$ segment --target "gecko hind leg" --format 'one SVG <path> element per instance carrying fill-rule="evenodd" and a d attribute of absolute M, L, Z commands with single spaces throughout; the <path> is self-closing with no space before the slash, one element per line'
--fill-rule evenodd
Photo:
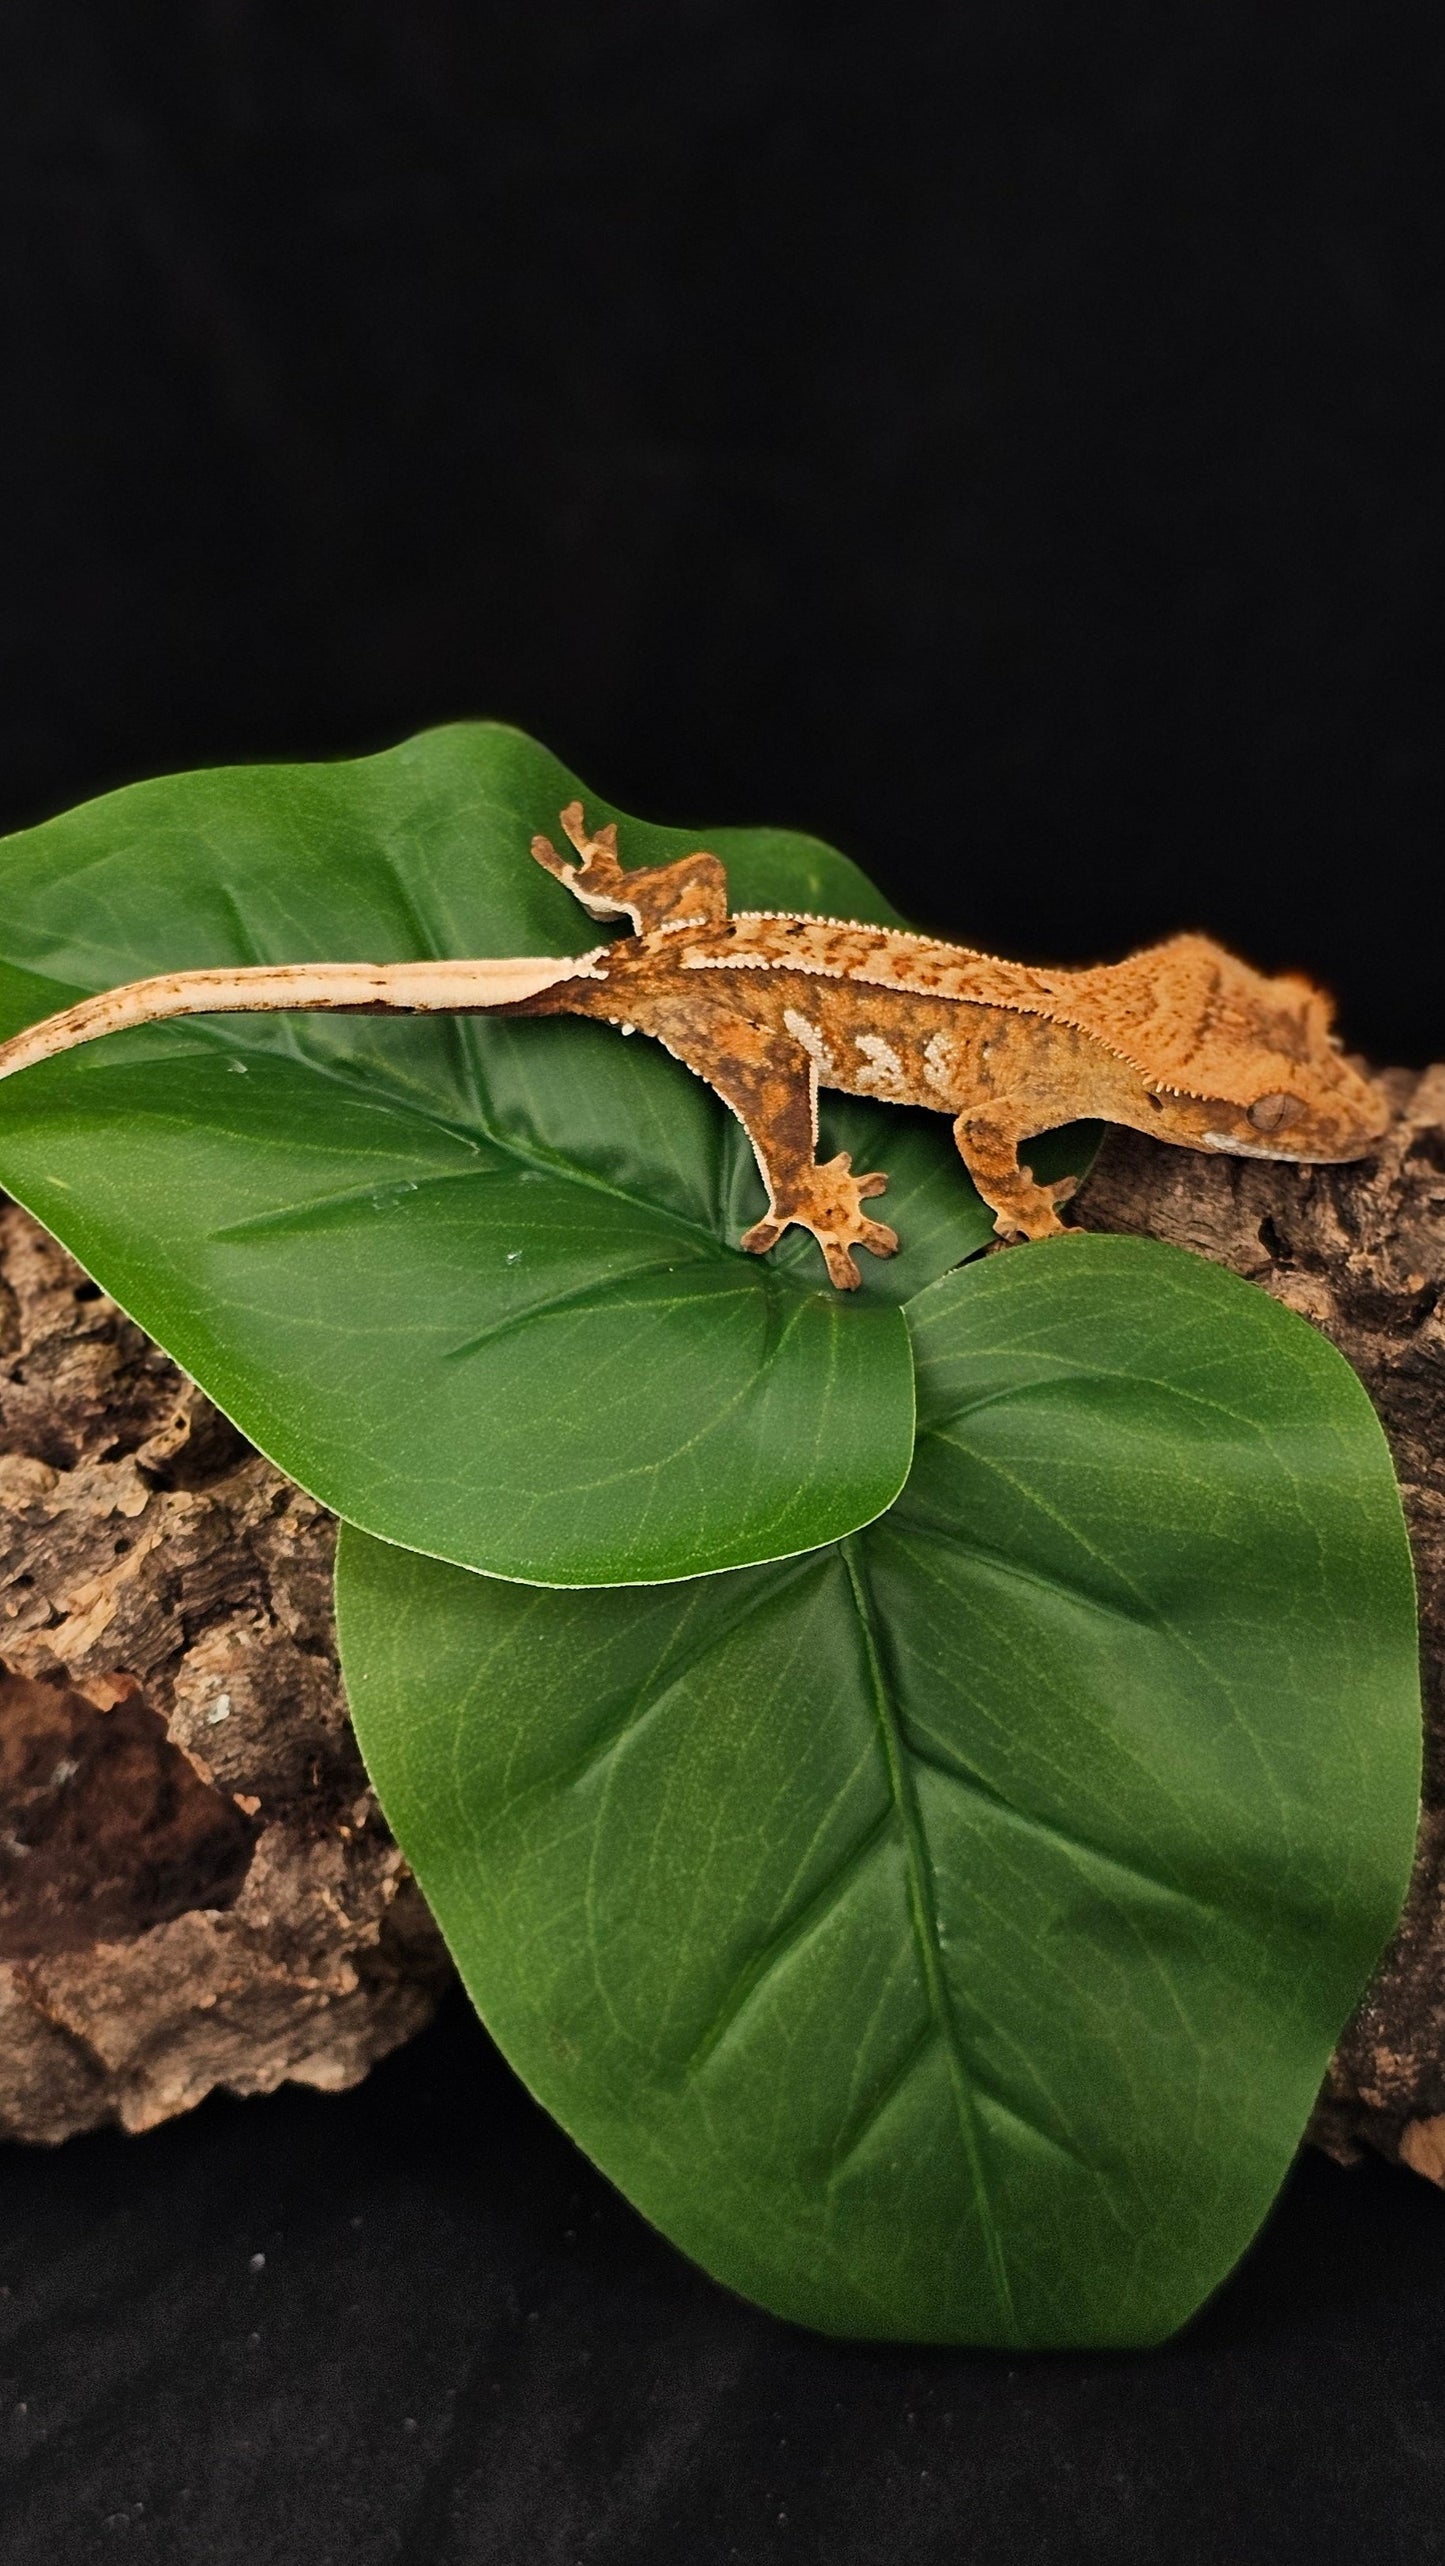
<path fill-rule="evenodd" d="M 574 863 L 563 857 L 543 834 L 531 841 L 532 857 L 566 886 L 593 917 L 627 917 L 639 937 L 665 928 L 722 923 L 727 917 L 727 877 L 721 861 L 709 852 L 697 851 L 665 865 L 624 869 L 617 856 L 617 824 L 608 823 L 591 836 L 586 829 L 582 803 L 573 801 L 560 814 L 562 828 L 580 860 Z"/>
<path fill-rule="evenodd" d="M 715 1090 L 747 1131 L 768 1195 L 768 1211 L 740 1238 L 743 1249 L 760 1256 L 776 1245 L 794 1222 L 812 1232 L 835 1287 L 849 1291 L 862 1281 L 852 1253 L 858 1247 L 883 1258 L 898 1252 L 896 1232 L 864 1213 L 862 1203 L 886 1191 L 887 1177 L 877 1170 L 854 1176 L 847 1152 L 821 1164 L 817 1159 L 816 1066 L 801 1045 L 742 1016 L 716 1007 L 678 1000 L 656 1005 L 638 1022 Z"/>

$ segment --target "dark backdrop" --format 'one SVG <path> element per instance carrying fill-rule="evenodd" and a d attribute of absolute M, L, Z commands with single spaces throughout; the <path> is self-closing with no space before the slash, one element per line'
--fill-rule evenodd
<path fill-rule="evenodd" d="M 1420 1061 L 1444 1049 L 1434 895 L 1444 794 L 1442 28 L 1434 6 L 1210 0 L 952 0 L 870 9 L 769 0 L 10 0 L 0 17 L 4 509 L 0 524 L 0 823 L 19 823 L 123 778 L 220 759 L 350 754 L 456 714 L 499 713 L 537 732 L 625 808 L 685 821 L 796 821 L 844 844 L 921 920 L 1019 957 L 1098 958 L 1181 924 L 1206 926 L 1264 962 L 1305 964 L 1340 991 L 1349 1033 L 1378 1056 Z M 1423 2184 L 1307 2166 L 1258 2256 L 1182 2344 L 1147 2361 L 1005 2363 L 825 2347 L 742 2310 L 676 2262 L 539 2121 L 461 2012 L 352 2098 L 218 2103 L 166 2133 L 0 2163 L 6 2559 L 321 2566 L 880 2560 L 1427 2559 L 1445 2556 L 1445 2209 Z"/>
<path fill-rule="evenodd" d="M 687 821 L 793 820 L 844 844 L 924 920 L 1013 955 L 1093 959 L 1184 924 L 1323 974 L 1375 1055 L 1422 1059 L 1445 1042 L 1434 939 L 1420 930 L 1445 811 L 1445 485 L 1440 458 L 1445 362 L 1445 41 L 1436 7 L 1387 1 L 903 0 L 401 0 L 9 0 L 1 18 L 5 468 L 0 820 L 11 825 L 121 778 L 215 760 L 348 754 L 456 714 L 500 713 L 535 731 L 626 808 Z"/>

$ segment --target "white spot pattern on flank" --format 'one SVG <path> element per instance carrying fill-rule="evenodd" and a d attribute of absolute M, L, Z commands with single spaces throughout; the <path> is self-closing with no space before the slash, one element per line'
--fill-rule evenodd
<path fill-rule="evenodd" d="M 833 1055 L 820 1029 L 796 1009 L 788 1008 L 784 1012 L 784 1023 L 787 1030 L 808 1054 L 819 1077 L 826 1083 L 831 1083 L 834 1075 Z"/>
<path fill-rule="evenodd" d="M 857 1073 L 857 1085 L 866 1092 L 877 1093 L 885 1097 L 905 1086 L 905 1074 L 902 1061 L 893 1046 L 877 1034 L 863 1033 L 855 1037 L 855 1046 L 869 1064 L 868 1068 Z"/>
<path fill-rule="evenodd" d="M 925 1074 L 930 1085 L 945 1095 L 950 1091 L 953 1081 L 954 1067 L 948 1035 L 940 1031 L 933 1034 L 925 1047 L 923 1056 Z"/>

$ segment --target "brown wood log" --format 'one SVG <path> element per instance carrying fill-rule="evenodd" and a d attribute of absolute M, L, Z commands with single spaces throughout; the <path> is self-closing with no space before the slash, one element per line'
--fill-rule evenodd
<path fill-rule="evenodd" d="M 448 1971 L 440 1943 L 369 1792 L 343 1712 L 330 1615 L 331 1521 L 266 1464 L 21 1211 L 0 1210 L 0 1654 L 9 1672 L 0 1695 L 0 2132 L 47 2140 L 110 2118 L 137 2129 L 188 2107 L 216 2083 L 249 2093 L 291 2078 L 342 2086 L 428 2018 Z M 1409 1904 L 1393 1946 L 1338 2050 L 1310 2130 L 1317 2144 L 1348 2160 L 1365 2142 L 1445 2183 L 1445 1158 L 1445 1068 L 1389 1076 L 1399 1120 L 1377 1158 L 1356 1167 L 1306 1169 L 1201 1155 L 1111 1131 L 1076 1209 L 1086 1227 L 1155 1235 L 1229 1265 L 1325 1330 L 1359 1372 L 1383 1420 L 1404 1489 L 1421 1594 L 1427 1742 L 1423 1820 Z"/>
<path fill-rule="evenodd" d="M 0 1207 L 0 2088 L 0 2134 L 49 2141 L 111 2119 L 138 2130 L 191 2106 L 215 2085 L 255 2093 L 288 2078 L 341 2088 L 428 2018 L 450 1971 L 438 1936 L 370 1794 L 345 1714 L 331 1626 L 332 1519 L 273 1470 L 23 1211 Z"/>

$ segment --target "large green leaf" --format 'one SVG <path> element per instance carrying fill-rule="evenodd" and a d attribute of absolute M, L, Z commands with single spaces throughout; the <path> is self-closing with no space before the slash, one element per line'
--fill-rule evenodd
<path fill-rule="evenodd" d="M 1282 2179 L 1336 2038 L 1393 1924 L 1407 1879 L 1416 1813 L 1419 1729 L 1411 1567 L 1385 1441 L 1354 1375 L 1311 1328 L 1226 1272 L 1150 1242 L 1079 1236 L 980 1262 L 933 1285 L 910 1307 L 921 1397 L 918 1454 L 903 1497 L 865 1533 L 792 1562 L 655 1590 L 560 1596 L 455 1573 L 345 1531 L 337 1581 L 351 1706 L 375 1783 L 488 2025 L 535 2092 L 651 2218 L 718 2277 L 783 2314 L 830 2330 L 993 2345 L 1133 2344 L 1166 2335 L 1231 2268 Z"/>
<path fill-rule="evenodd" d="M 900 1299 L 984 1242 L 990 1227 L 938 1117 L 841 1104 L 824 1137 L 891 1171 L 887 1209 L 906 1245 L 845 1308 L 801 1233 L 765 1262 L 736 1249 L 763 1196 L 745 1137 L 709 1092 L 657 1047 L 593 1025 L 292 1016 L 208 1018 L 108 1039 L 0 1084 L 0 1177 L 287 1472 L 343 1514 L 389 1539 L 504 1576 L 566 1583 L 661 1579 L 791 1553 L 871 1519 L 897 1494 L 912 1452 L 912 1375 Z M 527 850 L 580 787 L 549 754 L 508 728 L 454 726 L 356 763 L 214 771 L 136 785 L 8 841 L 0 851 L 0 1030 L 8 1033 L 90 992 L 162 969 L 275 961 L 580 952 L 599 931 Z M 723 830 L 707 837 L 729 865 L 735 905 L 793 906 L 886 920 L 893 915 L 847 858 L 796 834 Z M 648 864 L 688 850 L 697 834 L 624 821 L 623 859 Z M 1048 1172 L 1087 1163 L 1088 1135 L 1053 1145 Z M 587 794 L 588 817 L 620 816 Z"/>

